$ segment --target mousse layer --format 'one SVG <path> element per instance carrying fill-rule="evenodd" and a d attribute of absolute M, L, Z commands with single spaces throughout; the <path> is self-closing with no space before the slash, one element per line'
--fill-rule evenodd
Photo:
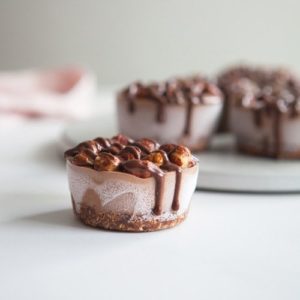
<path fill-rule="evenodd" d="M 175 190 L 176 172 L 169 172 L 165 174 L 162 192 L 162 211 L 160 215 L 153 214 L 155 206 L 156 198 L 156 183 L 153 177 L 147 178 L 140 178 L 130 174 L 118 172 L 108 172 L 104 171 L 100 172 L 84 167 L 77 166 L 67 161 L 67 168 L 69 185 L 73 201 L 73 207 L 76 215 L 91 226 L 117 230 L 128 230 L 139 231 L 143 229 L 152 230 L 167 228 L 166 226 L 173 226 L 184 219 L 188 211 L 191 198 L 196 186 L 198 171 L 198 165 L 183 170 L 181 184 L 179 192 L 179 209 L 175 212 L 172 207 Z M 87 219 L 87 210 L 91 213 L 92 217 Z"/>

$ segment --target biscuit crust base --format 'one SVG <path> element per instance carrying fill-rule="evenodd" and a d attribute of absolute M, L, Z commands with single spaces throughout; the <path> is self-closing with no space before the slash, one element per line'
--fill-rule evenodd
<path fill-rule="evenodd" d="M 262 149 L 248 145 L 238 144 L 237 146 L 237 150 L 242 153 L 243 153 L 256 156 L 266 157 L 278 159 L 300 159 L 300 149 L 296 151 L 281 151 L 280 153 L 276 153 L 267 149 Z"/>
<path fill-rule="evenodd" d="M 175 212 L 170 218 L 166 219 L 161 218 L 154 215 L 146 219 L 137 216 L 133 217 L 131 215 L 122 213 L 123 214 L 103 212 L 98 212 L 93 208 L 89 206 L 81 206 L 79 214 L 75 209 L 73 204 L 73 210 L 75 215 L 86 225 L 96 228 L 100 228 L 108 230 L 116 231 L 133 232 L 148 232 L 171 228 L 179 224 L 185 220 L 187 213 L 180 214 L 179 216 Z"/>

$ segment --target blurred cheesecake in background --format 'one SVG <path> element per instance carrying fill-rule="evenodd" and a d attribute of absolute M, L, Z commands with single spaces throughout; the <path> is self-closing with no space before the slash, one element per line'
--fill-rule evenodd
<path fill-rule="evenodd" d="M 219 78 L 219 84 L 225 95 L 226 108 L 224 110 L 222 120 L 223 130 L 229 130 L 235 135 L 238 149 L 243 152 L 251 154 L 277 158 L 300 158 L 300 81 L 293 73 L 286 69 L 253 68 L 249 67 L 238 67 L 225 71 Z"/>
<path fill-rule="evenodd" d="M 223 103 L 222 93 L 217 86 L 200 76 L 196 76 L 185 78 L 175 78 L 162 82 L 147 84 L 136 82 L 131 84 L 119 93 L 117 99 L 117 107 L 119 131 L 136 139 L 146 136 L 158 140 L 159 143 L 172 143 L 183 144 L 188 147 L 193 151 L 200 151 L 205 149 L 208 145 L 212 135 L 216 129 L 222 109 Z"/>

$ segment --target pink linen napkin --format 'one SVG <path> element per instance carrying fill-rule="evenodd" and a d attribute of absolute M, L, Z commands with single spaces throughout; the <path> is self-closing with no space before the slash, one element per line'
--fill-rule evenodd
<path fill-rule="evenodd" d="M 78 119 L 88 117 L 91 113 L 91 101 L 95 99 L 97 93 L 97 89 L 95 77 L 90 73 L 85 70 L 80 68 L 73 67 L 53 70 L 32 70 L 12 72 L 6 72 L 0 73 L 0 114 L 12 114 L 30 118 L 37 117 L 44 117 L 65 118 Z"/>

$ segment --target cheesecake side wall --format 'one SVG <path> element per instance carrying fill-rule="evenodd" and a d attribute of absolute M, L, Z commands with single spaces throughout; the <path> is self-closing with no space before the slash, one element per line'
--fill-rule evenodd
<path fill-rule="evenodd" d="M 165 121 L 161 123 L 157 122 L 157 104 L 151 101 L 143 99 L 139 99 L 135 104 L 136 108 L 132 114 L 128 109 L 128 104 L 126 100 L 120 97 L 117 100 L 118 127 L 120 132 L 133 138 L 136 139 L 142 138 L 146 136 L 156 140 L 161 143 L 182 143 L 191 148 L 192 150 L 203 143 L 207 143 L 215 130 L 219 120 L 223 104 L 222 101 L 218 103 L 203 105 L 195 105 L 193 110 L 191 122 L 191 133 L 184 137 L 184 132 L 187 116 L 187 106 L 185 105 L 171 104 L 165 105 Z"/>

